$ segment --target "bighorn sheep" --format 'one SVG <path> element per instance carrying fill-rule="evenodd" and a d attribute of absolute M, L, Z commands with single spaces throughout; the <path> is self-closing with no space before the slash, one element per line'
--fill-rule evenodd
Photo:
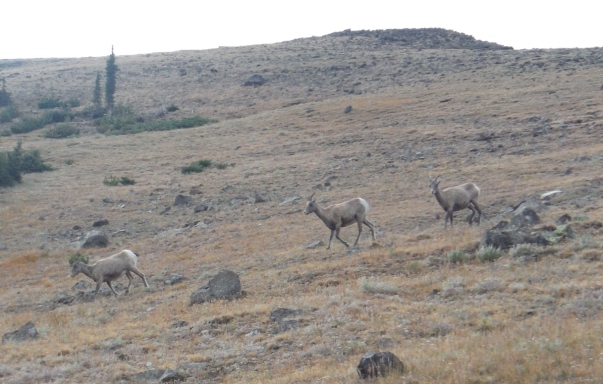
<path fill-rule="evenodd" d="M 102 283 L 105 281 L 116 297 L 118 295 L 110 283 L 125 274 L 129 278 L 129 283 L 126 289 L 126 294 L 129 293 L 129 289 L 133 279 L 131 271 L 141 278 L 147 288 L 149 287 L 144 274 L 136 267 L 137 261 L 137 254 L 129 250 L 124 250 L 114 255 L 102 259 L 91 265 L 88 265 L 80 261 L 76 261 L 72 266 L 71 277 L 74 277 L 80 273 L 82 273 L 92 279 L 96 282 L 96 290 L 94 296 L 95 299 Z"/>
<path fill-rule="evenodd" d="M 466 183 L 458 186 L 447 188 L 441 191 L 439 189 L 439 184 L 441 180 L 438 180 L 439 176 L 434 179 L 430 177 L 430 181 L 429 185 L 431 192 L 436 198 L 439 203 L 446 213 L 445 220 L 445 229 L 449 219 L 452 227 L 453 225 L 453 212 L 462 210 L 466 208 L 472 212 L 470 217 L 468 219 L 469 224 L 472 225 L 474 215 L 477 210 L 478 214 L 476 221 L 479 225 L 482 213 L 477 200 L 481 191 L 474 183 Z"/>
<path fill-rule="evenodd" d="M 357 223 L 359 232 L 356 240 L 353 246 L 356 246 L 362 232 L 362 224 L 367 225 L 371 230 L 373 242 L 375 239 L 375 233 L 373 224 L 366 219 L 366 215 L 370 208 L 369 204 L 362 198 L 355 198 L 339 204 L 330 205 L 326 207 L 321 207 L 313 198 L 314 192 L 308 199 L 304 214 L 307 215 L 313 212 L 320 218 L 331 231 L 328 245 L 326 249 L 330 249 L 331 242 L 334 235 L 347 247 L 350 245 L 340 238 L 339 233 L 341 228 Z"/>

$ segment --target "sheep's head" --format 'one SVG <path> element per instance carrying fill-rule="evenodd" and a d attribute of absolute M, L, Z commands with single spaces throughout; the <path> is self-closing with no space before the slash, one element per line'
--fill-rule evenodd
<path fill-rule="evenodd" d="M 307 215 L 315 211 L 318 207 L 318 205 L 314 199 L 313 200 L 314 192 L 308 199 L 305 210 L 304 209 L 304 214 Z"/>
<path fill-rule="evenodd" d="M 431 190 L 431 193 L 435 195 L 436 194 L 437 194 L 440 181 L 441 180 L 438 180 L 440 176 L 439 175 L 434 178 L 431 178 L 430 176 L 430 181 L 429 186 Z"/>
<path fill-rule="evenodd" d="M 72 267 L 71 273 L 71 277 L 74 277 L 83 271 L 82 267 L 87 265 L 79 261 L 75 261 Z"/>

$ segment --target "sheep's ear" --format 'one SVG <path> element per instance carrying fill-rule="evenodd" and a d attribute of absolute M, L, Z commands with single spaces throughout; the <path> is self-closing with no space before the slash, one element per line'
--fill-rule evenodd
<path fill-rule="evenodd" d="M 313 201 L 313 196 L 315 195 L 315 191 L 308 199 L 308 201 Z"/>

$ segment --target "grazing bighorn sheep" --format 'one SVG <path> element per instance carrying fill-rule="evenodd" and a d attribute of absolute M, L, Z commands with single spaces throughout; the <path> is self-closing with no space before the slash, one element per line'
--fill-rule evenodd
<path fill-rule="evenodd" d="M 365 224 L 370 228 L 373 241 L 376 241 L 374 228 L 373 224 L 366 219 L 366 215 L 370 208 L 369 204 L 362 198 L 355 198 L 339 204 L 330 205 L 326 207 L 321 207 L 313 198 L 314 192 L 308 199 L 304 214 L 307 215 L 313 212 L 320 218 L 331 231 L 328 245 L 326 249 L 330 249 L 331 242 L 334 235 L 347 247 L 350 245 L 340 238 L 339 233 L 341 228 L 357 223 L 359 232 L 356 240 L 353 246 L 356 246 L 362 232 L 362 225 Z"/>
<path fill-rule="evenodd" d="M 126 289 L 126 294 L 129 293 L 129 289 L 133 278 L 131 272 L 137 274 L 143 281 L 146 287 L 149 287 L 144 274 L 136 267 L 137 261 L 137 254 L 129 250 L 124 250 L 114 255 L 102 259 L 91 265 L 88 265 L 80 261 L 76 261 L 73 265 L 70 277 L 74 277 L 80 273 L 82 273 L 92 279 L 96 282 L 96 290 L 94 296 L 94 301 L 102 283 L 105 281 L 116 297 L 118 295 L 110 283 L 119 278 L 125 273 L 129 280 L 129 283 Z"/>
<path fill-rule="evenodd" d="M 474 215 L 477 210 L 478 214 L 476 221 L 479 225 L 482 213 L 477 200 L 481 191 L 474 183 L 466 183 L 458 186 L 447 188 L 441 191 L 439 189 L 439 184 L 441 180 L 438 180 L 439 176 L 434 179 L 430 177 L 429 187 L 431 188 L 431 192 L 436 198 L 439 203 L 446 213 L 445 220 L 445 229 L 449 219 L 452 227 L 453 225 L 453 212 L 468 209 L 472 212 L 470 217 L 468 219 L 469 224 L 472 225 Z"/>

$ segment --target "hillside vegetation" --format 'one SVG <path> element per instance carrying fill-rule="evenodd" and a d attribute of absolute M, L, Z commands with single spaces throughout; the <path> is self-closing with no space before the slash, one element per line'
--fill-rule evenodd
<path fill-rule="evenodd" d="M 11 151 L 21 140 L 24 150 L 37 149 L 52 172 L 25 174 L 21 184 L 0 190 L 0 333 L 6 335 L 32 320 L 41 337 L 27 342 L 3 341 L 0 345 L 0 382 L 128 383 L 136 372 L 172 368 L 192 383 L 358 383 L 356 365 L 367 351 L 391 351 L 405 363 L 405 375 L 379 379 L 382 383 L 518 383 L 599 382 L 603 374 L 603 217 L 601 165 L 603 161 L 603 49 L 514 50 L 447 30 L 343 32 L 275 44 L 119 57 L 115 99 L 149 121 L 203 117 L 216 121 L 201 127 L 118 136 L 100 134 L 89 119 L 73 118 L 81 134 L 62 139 L 46 138 L 43 130 L 1 137 L 0 151 Z M 21 117 L 42 115 L 37 102 L 48 97 L 82 100 L 81 111 L 91 102 L 96 74 L 103 71 L 106 58 L 0 60 L 0 73 Z M 534 231 L 556 231 L 559 217 L 568 213 L 574 234 L 553 245 L 504 251 L 491 262 L 484 258 L 479 245 L 484 231 L 511 217 L 514 205 L 552 190 L 562 190 L 542 205 Z M 64 297 L 76 295 L 71 286 L 86 277 L 69 278 L 69 257 L 80 251 L 93 262 L 123 249 L 135 250 L 150 287 L 135 279 L 129 295 L 65 302 Z M 366 228 L 355 250 L 335 241 L 326 252 L 329 231 L 315 215 L 302 215 L 307 198 L 313 193 L 320 204 L 333 204 L 360 196 L 372 205 L 367 217 L 377 228 L 374 245 Z M 480 203 L 486 219 L 471 227 L 463 220 L 467 212 L 457 212 L 454 227 L 444 229 L 444 214 L 429 189 L 429 176 L 441 175 L 443 188 L 471 181 L 481 187 Z M 223 269 L 239 273 L 245 297 L 189 306 L 190 294 Z M 109 236 L 109 247 L 76 250 L 72 247 L 93 229 L 101 229 Z M 288 326 L 273 320 L 270 313 L 279 308 L 297 310 Z M 358 228 L 354 225 L 341 230 L 342 237 L 353 244 Z M 243 86 L 254 73 L 266 79 L 262 86 Z M 174 272 L 186 278 L 179 284 L 165 283 Z M 164 112 L 171 104 L 179 108 L 166 116 Z M 200 171 L 182 172 L 199 163 Z M 108 225 L 92 227 L 103 219 Z"/>

